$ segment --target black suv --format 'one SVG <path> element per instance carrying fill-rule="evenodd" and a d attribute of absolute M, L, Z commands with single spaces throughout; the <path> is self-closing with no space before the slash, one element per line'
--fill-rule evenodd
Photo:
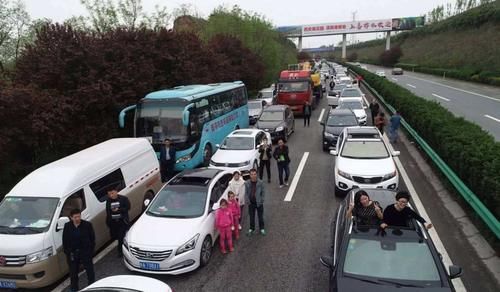
<path fill-rule="evenodd" d="M 415 220 L 409 221 L 407 227 L 388 227 L 383 231 L 377 226 L 366 226 L 358 225 L 355 217 L 347 218 L 346 214 L 349 204 L 353 202 L 354 194 L 358 189 L 353 189 L 339 207 L 332 224 L 332 256 L 321 256 L 321 263 L 330 269 L 330 291 L 367 291 L 374 292 L 383 291 L 387 292 L 394 291 L 402 292 L 407 291 L 455 291 L 450 280 L 461 276 L 462 268 L 455 266 L 450 266 L 448 275 L 439 253 L 433 243 L 425 227 Z M 378 201 L 382 209 L 395 202 L 395 192 L 382 189 L 365 189 L 372 201 Z"/>
<path fill-rule="evenodd" d="M 350 109 L 333 109 L 329 111 L 329 112 L 325 120 L 320 123 L 323 127 L 323 131 L 322 146 L 324 151 L 327 151 L 331 148 L 335 149 L 337 143 L 338 137 L 345 127 L 354 126 L 358 126 L 358 121 L 354 112 Z"/>

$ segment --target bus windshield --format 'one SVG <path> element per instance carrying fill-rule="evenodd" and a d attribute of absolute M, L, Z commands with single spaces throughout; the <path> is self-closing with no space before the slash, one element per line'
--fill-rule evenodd
<path fill-rule="evenodd" d="M 188 138 L 188 131 L 187 127 L 183 125 L 182 120 L 183 111 L 186 104 L 176 102 L 171 104 L 167 102 L 162 101 L 160 102 L 154 102 L 140 103 L 137 108 L 136 120 L 136 137 L 151 137 L 153 144 L 162 143 L 164 139 L 169 138 L 175 143 L 179 143 L 186 142 Z"/>

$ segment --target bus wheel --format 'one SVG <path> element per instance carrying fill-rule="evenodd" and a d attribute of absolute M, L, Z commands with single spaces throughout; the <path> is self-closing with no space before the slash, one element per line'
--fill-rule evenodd
<path fill-rule="evenodd" d="M 208 167 L 211 159 L 212 153 L 212 149 L 210 145 L 211 144 L 207 144 L 204 149 L 203 156 L 203 166 Z"/>

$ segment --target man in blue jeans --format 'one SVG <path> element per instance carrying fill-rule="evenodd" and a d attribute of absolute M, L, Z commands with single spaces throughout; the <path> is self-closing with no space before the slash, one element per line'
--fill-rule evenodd
<path fill-rule="evenodd" d="M 247 235 L 250 236 L 254 233 L 255 227 L 255 212 L 257 211 L 260 232 L 262 235 L 266 235 L 266 232 L 264 228 L 264 207 L 263 205 L 265 196 L 265 192 L 264 183 L 257 176 L 257 169 L 250 169 L 250 179 L 245 182 L 245 193 L 246 199 L 244 200 L 248 203 L 248 207 L 250 219 L 250 228 L 248 231 Z"/>
<path fill-rule="evenodd" d="M 273 153 L 273 157 L 277 160 L 278 170 L 279 176 L 280 188 L 283 188 L 285 185 L 288 186 L 288 180 L 290 175 L 289 162 L 290 164 L 289 151 L 288 146 L 285 145 L 283 140 L 281 138 L 278 142 L 278 146 L 275 149 Z M 283 172 L 285 175 L 284 181 L 283 178 Z"/>

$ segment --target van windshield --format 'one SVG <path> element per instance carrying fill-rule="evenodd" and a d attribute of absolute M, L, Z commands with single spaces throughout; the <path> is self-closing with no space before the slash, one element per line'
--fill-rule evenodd
<path fill-rule="evenodd" d="M 54 198 L 28 197 L 6 197 L 0 204 L 0 234 L 32 234 L 45 232 L 49 227 L 59 200 L 60 199 Z"/>

